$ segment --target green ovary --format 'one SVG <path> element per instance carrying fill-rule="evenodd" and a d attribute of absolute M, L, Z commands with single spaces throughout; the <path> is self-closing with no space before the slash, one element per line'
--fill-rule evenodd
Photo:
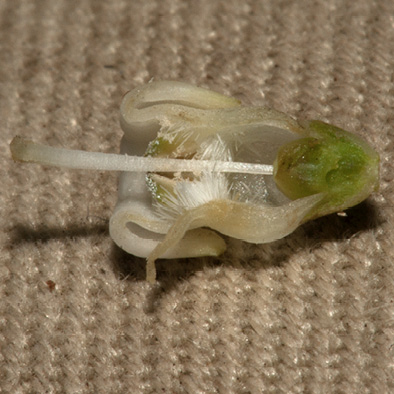
<path fill-rule="evenodd" d="M 379 157 L 366 143 L 357 137 L 345 131 L 321 122 L 313 121 L 307 125 L 306 132 L 307 137 L 292 142 L 281 147 L 274 164 L 274 175 L 277 186 L 286 196 L 293 200 L 315 194 L 320 193 L 324 194 L 322 201 L 309 216 L 316 217 L 344 209 L 360 202 L 368 196 L 371 192 L 377 188 L 378 177 Z"/>

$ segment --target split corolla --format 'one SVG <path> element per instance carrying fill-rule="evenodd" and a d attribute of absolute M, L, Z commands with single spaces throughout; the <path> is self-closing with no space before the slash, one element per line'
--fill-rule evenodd
<path fill-rule="evenodd" d="M 236 99 L 180 82 L 162 81 L 149 83 L 126 94 L 121 105 L 121 124 L 124 134 L 121 144 L 121 155 L 72 151 L 44 146 L 16 137 L 10 145 L 14 159 L 67 167 L 122 171 L 119 182 L 118 201 L 110 221 L 110 235 L 118 246 L 134 255 L 147 258 L 147 279 L 153 283 L 156 278 L 155 259 L 160 258 L 176 258 L 221 255 L 227 246 L 219 233 L 253 243 L 267 243 L 286 236 L 306 221 L 356 205 L 377 189 L 379 176 L 379 156 L 369 145 L 358 137 L 337 127 L 318 121 L 298 121 L 283 113 L 263 107 L 245 107 Z"/>

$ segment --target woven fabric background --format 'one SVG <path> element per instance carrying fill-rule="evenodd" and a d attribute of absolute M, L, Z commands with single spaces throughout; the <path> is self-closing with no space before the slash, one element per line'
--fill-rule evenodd
<path fill-rule="evenodd" d="M 390 0 L 318 0 L 314 1 L 268 0 L 111 0 L 1 0 L 0 5 L 0 202 L 0 392 L 10 393 L 394 393 L 394 185 L 393 181 L 394 123 L 394 2 Z M 364 137 L 381 155 L 381 186 L 378 192 L 343 216 L 332 215 L 306 224 L 285 239 L 266 245 L 253 245 L 228 238 L 228 250 L 221 257 L 158 262 L 159 285 L 153 287 L 144 281 L 144 260 L 126 254 L 115 246 L 108 235 L 108 220 L 116 201 L 117 173 L 64 170 L 12 162 L 8 145 L 15 134 L 53 145 L 94 151 L 117 152 L 122 134 L 118 121 L 120 100 L 125 92 L 152 79 L 185 81 L 234 96 L 249 104 L 270 106 L 297 117 L 317 118 L 337 125 Z"/>

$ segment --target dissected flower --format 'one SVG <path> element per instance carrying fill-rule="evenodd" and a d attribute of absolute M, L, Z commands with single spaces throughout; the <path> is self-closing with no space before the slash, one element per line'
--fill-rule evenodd
<path fill-rule="evenodd" d="M 379 157 L 373 149 L 358 137 L 338 128 L 319 121 L 298 122 L 287 115 L 267 108 L 242 106 L 238 100 L 180 82 L 153 82 L 127 93 L 121 105 L 121 125 L 125 133 L 121 143 L 121 155 L 91 153 L 46 147 L 16 137 L 11 145 L 14 159 L 79 168 L 121 170 L 117 204 L 110 220 L 110 234 L 116 244 L 129 253 L 147 258 L 147 278 L 151 283 L 156 279 L 155 260 L 160 257 L 165 258 L 216 256 L 222 253 L 226 247 L 220 233 L 254 243 L 267 243 L 286 236 L 307 220 L 345 209 L 362 201 L 378 187 Z"/>

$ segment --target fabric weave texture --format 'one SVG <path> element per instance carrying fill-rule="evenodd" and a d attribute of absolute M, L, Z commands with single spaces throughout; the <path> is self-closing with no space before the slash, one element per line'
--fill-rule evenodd
<path fill-rule="evenodd" d="M 394 123 L 394 2 L 390 0 L 318 0 L 314 1 L 232 0 L 111 0 L 4 0 L 0 2 L 0 180 L 0 393 L 394 393 L 394 185 L 393 181 Z M 285 239 L 266 245 L 254 245 L 227 238 L 228 249 L 222 257 L 158 261 L 158 285 L 145 283 L 145 260 L 126 254 L 114 245 L 108 234 L 108 220 L 116 202 L 117 174 L 52 168 L 12 162 L 8 145 L 16 134 L 53 146 L 117 153 L 122 132 L 118 122 L 120 100 L 127 91 L 152 79 L 184 81 L 236 97 L 246 104 L 269 106 L 299 118 L 321 119 L 362 136 L 381 154 L 381 189 L 365 202 L 341 215 L 331 215 L 306 224 Z"/>

